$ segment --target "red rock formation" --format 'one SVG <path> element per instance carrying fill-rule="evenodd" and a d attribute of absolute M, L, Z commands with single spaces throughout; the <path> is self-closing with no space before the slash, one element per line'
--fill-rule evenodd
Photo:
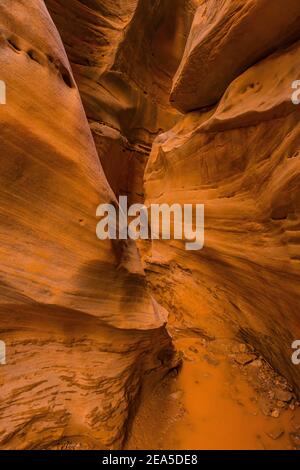
<path fill-rule="evenodd" d="M 205 246 L 202 251 L 192 254 L 184 251 L 184 245 L 178 242 L 165 243 L 155 242 L 147 259 L 150 271 L 152 263 L 156 265 L 153 281 L 155 290 L 170 311 L 183 312 L 185 321 L 189 320 L 189 326 L 203 329 L 212 337 L 220 327 L 220 321 L 242 338 L 253 344 L 276 369 L 282 371 L 300 392 L 300 370 L 291 363 L 291 343 L 300 336 L 299 315 L 300 247 L 299 243 L 300 201 L 299 184 L 300 180 L 299 147 L 300 141 L 299 126 L 300 110 L 291 102 L 292 84 L 300 68 L 299 56 L 300 44 L 296 43 L 286 49 L 278 52 L 253 66 L 231 83 L 215 110 L 187 114 L 177 126 L 157 138 L 154 144 L 145 175 L 147 203 L 205 203 Z M 170 286 L 167 298 L 162 293 L 162 286 Z"/>
<path fill-rule="evenodd" d="M 152 445 L 157 428 L 163 427 L 166 393 L 170 388 L 169 370 L 176 378 L 179 361 L 168 331 L 173 333 L 174 344 L 190 340 L 191 334 L 217 346 L 219 340 L 242 341 L 248 345 L 235 362 L 244 366 L 260 354 L 300 392 L 300 369 L 291 363 L 291 342 L 300 337 L 299 318 L 299 240 L 300 108 L 291 103 L 291 83 L 299 77 L 299 1 L 228 0 L 117 0 L 10 0 L 0 4 L 0 79 L 7 84 L 7 105 L 1 106 L 0 239 L 0 340 L 7 344 L 7 364 L 1 368 L 0 443 L 1 449 L 58 448 L 112 448 Z M 101 203 L 114 202 L 119 194 L 129 194 L 131 201 L 143 201 L 145 189 L 147 203 L 205 203 L 205 248 L 200 252 L 186 252 L 183 241 L 146 241 L 139 244 L 142 260 L 134 242 L 100 242 L 96 237 L 96 207 Z M 162 422 L 149 419 L 149 408 Z M 265 372 L 261 359 L 253 366 Z M 165 325 L 169 313 L 169 329 Z"/>
<path fill-rule="evenodd" d="M 1 31 L 1 78 L 7 84 L 7 105 L 1 107 L 1 147 L 4 153 L 1 159 L 0 189 L 1 207 L 1 338 L 7 345 L 7 366 L 1 369 L 0 448 L 21 448 L 46 447 L 67 438 L 85 440 L 97 447 L 120 445 L 124 439 L 131 404 L 139 389 L 144 371 L 163 367 L 157 357 L 160 351 L 169 347 L 168 337 L 163 328 L 165 317 L 146 290 L 145 279 L 136 248 L 128 244 L 113 246 L 110 241 L 100 242 L 96 236 L 96 209 L 99 203 L 113 201 L 115 197 L 104 176 L 72 73 L 61 40 L 43 2 L 19 0 L 0 5 Z"/>
<path fill-rule="evenodd" d="M 221 97 L 230 83 L 247 68 L 277 49 L 299 38 L 300 22 L 299 2 L 295 0 L 277 0 L 273 2 L 266 0 L 209 0 L 202 2 L 196 13 L 184 55 L 179 68 L 174 78 L 171 100 L 176 107 L 183 111 L 189 111 L 215 104 Z"/>
<path fill-rule="evenodd" d="M 105 172 L 116 194 L 128 194 L 134 202 L 143 200 L 142 189 L 142 178 L 153 139 L 160 132 L 168 129 L 176 123 L 179 114 L 169 106 L 169 94 L 172 83 L 172 78 L 180 62 L 198 0 L 156 0 L 152 3 L 147 0 L 122 1 L 101 0 L 94 2 L 92 6 L 86 1 L 46 0 L 46 4 L 60 32 L 67 51 L 91 126 L 99 156 Z"/>

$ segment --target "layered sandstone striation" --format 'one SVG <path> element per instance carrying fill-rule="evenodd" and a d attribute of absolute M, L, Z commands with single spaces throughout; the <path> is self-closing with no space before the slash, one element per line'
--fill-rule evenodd
<path fill-rule="evenodd" d="M 291 103 L 292 81 L 300 79 L 299 0 L 234 0 L 92 0 L 7 0 L 0 5 L 0 78 L 7 84 L 7 104 L 0 107 L 2 158 L 0 176 L 0 340 L 7 344 L 7 364 L 0 368 L 0 447 L 4 449 L 66 449 L 117 448 L 151 443 L 161 425 L 149 415 L 154 414 L 165 420 L 165 391 L 175 391 L 169 377 L 177 377 L 181 361 L 174 347 L 190 347 L 191 365 L 184 370 L 195 374 L 195 338 L 207 347 L 206 356 L 220 340 L 244 343 L 245 351 L 268 362 L 300 392 L 300 369 L 291 363 L 291 343 L 300 337 L 299 317 L 300 297 L 300 185 L 300 108 Z M 197 252 L 185 251 L 185 241 L 146 241 L 138 244 L 122 241 L 99 241 L 96 237 L 96 207 L 101 203 L 116 203 L 119 195 L 128 195 L 131 202 L 205 204 L 205 247 Z M 186 381 L 192 398 L 193 378 Z"/>
<path fill-rule="evenodd" d="M 7 104 L 0 109 L 2 150 L 0 183 L 1 215 L 1 281 L 0 285 L 1 339 L 7 345 L 7 366 L 1 368 L 0 448 L 27 448 L 44 447 L 80 436 L 79 446 L 86 441 L 98 447 L 120 446 L 126 435 L 126 424 L 130 418 L 132 404 L 139 391 L 143 375 L 157 369 L 165 373 L 164 357 L 170 357 L 170 341 L 164 327 L 167 316 L 147 291 L 145 277 L 136 247 L 130 243 L 99 242 L 96 236 L 96 208 L 100 203 L 117 202 L 101 167 L 76 84 L 60 37 L 43 2 L 17 0 L 2 3 L 0 7 L 0 44 L 1 78 L 7 84 Z"/>
<path fill-rule="evenodd" d="M 204 331 L 209 337 L 221 335 L 227 330 L 252 344 L 276 369 L 281 371 L 300 392 L 300 369 L 291 362 L 291 343 L 300 336 L 299 320 L 300 228 L 300 196 L 299 189 L 300 175 L 299 150 L 300 140 L 300 108 L 291 103 L 292 84 L 299 76 L 300 42 L 295 42 L 260 61 L 233 80 L 216 106 L 212 109 L 187 113 L 173 129 L 161 135 L 155 140 L 145 175 L 145 183 L 147 203 L 205 203 L 205 248 L 197 253 L 188 253 L 180 242 L 162 243 L 157 241 L 145 254 L 154 289 L 174 316 L 174 322 L 183 328 L 197 328 Z M 182 78 L 178 85 L 187 108 L 190 95 L 197 106 L 206 104 L 194 94 L 188 76 L 193 77 L 194 83 L 198 82 L 199 76 L 193 62 L 186 59 L 178 73 Z M 226 84 L 226 75 L 235 71 L 213 55 L 204 81 L 208 87 L 224 77 L 223 88 Z M 220 56 L 230 50 L 231 36 L 223 29 L 223 41 L 219 43 Z M 265 42 L 257 39 L 255 45 L 258 56 L 265 55 Z M 244 16 L 245 29 L 236 21 L 243 39 L 248 37 L 247 16 Z M 299 5 L 297 12 L 287 8 L 293 22 L 300 12 Z M 245 2 L 223 2 L 229 9 L 229 3 L 243 6 Z M 259 24 L 261 18 L 253 15 L 254 24 Z M 202 8 L 209 8 L 212 2 L 204 2 Z M 263 19 L 271 24 L 272 15 Z M 201 41 L 196 52 L 201 56 Z M 202 41 L 208 47 L 209 37 Z M 279 27 L 274 32 L 277 36 L 281 31 Z M 252 5 L 266 2 L 246 2 Z M 165 296 L 166 285 L 170 288 Z"/>
<path fill-rule="evenodd" d="M 171 100 L 175 107 L 183 111 L 190 111 L 207 106 L 214 105 L 221 97 L 230 83 L 247 68 L 279 48 L 292 42 L 299 38 L 300 22 L 299 2 L 295 0 L 277 0 L 273 2 L 266 0 L 208 0 L 202 2 L 196 13 L 187 44 L 180 66 L 175 74 L 171 96 Z"/>
<path fill-rule="evenodd" d="M 144 170 L 154 137 L 159 133 L 170 128 L 177 122 L 179 113 L 169 105 L 169 95 L 172 84 L 172 78 L 180 62 L 193 17 L 200 0 L 157 0 L 153 1 L 143 0 L 122 1 L 100 0 L 91 3 L 85 0 L 75 2 L 71 0 L 46 0 L 46 4 L 61 35 L 73 69 L 103 168 L 116 194 L 128 195 L 132 202 L 143 200 L 142 181 Z"/>

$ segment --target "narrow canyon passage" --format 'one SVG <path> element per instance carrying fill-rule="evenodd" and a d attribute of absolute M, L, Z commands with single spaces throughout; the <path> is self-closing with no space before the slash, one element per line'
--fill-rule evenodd
<path fill-rule="evenodd" d="M 0 1 L 0 141 L 3 154 L 0 163 L 0 344 L 6 347 L 0 362 L 0 449 L 110 450 L 161 449 L 300 449 L 300 361 L 292 361 L 294 343 L 300 337 L 300 0 L 16 0 Z M 129 205 L 204 206 L 204 246 L 196 250 L 187 249 L 190 233 L 175 237 L 175 215 L 169 219 L 170 237 L 163 239 L 161 226 L 157 237 L 134 240 L 120 237 L 98 237 L 99 206 L 119 211 L 119 196 L 127 196 Z"/>

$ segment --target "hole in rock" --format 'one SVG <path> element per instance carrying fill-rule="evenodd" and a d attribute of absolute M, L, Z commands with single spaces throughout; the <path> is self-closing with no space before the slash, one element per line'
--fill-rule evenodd
<path fill-rule="evenodd" d="M 9 45 L 13 50 L 17 52 L 21 52 L 21 49 L 17 44 L 15 40 L 16 39 L 11 38 L 7 38 L 7 41 Z"/>
<path fill-rule="evenodd" d="M 40 64 L 40 61 L 37 54 L 34 50 L 29 50 L 27 53 L 28 57 L 32 60 Z"/>

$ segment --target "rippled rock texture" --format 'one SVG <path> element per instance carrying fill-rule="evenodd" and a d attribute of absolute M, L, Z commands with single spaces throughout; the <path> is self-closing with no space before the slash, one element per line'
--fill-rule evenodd
<path fill-rule="evenodd" d="M 7 84 L 7 104 L 0 106 L 1 141 L 0 196 L 0 339 L 7 344 L 7 364 L 0 367 L 0 449 L 60 448 L 122 448 L 126 443 L 145 383 L 157 383 L 170 371 L 176 371 L 179 363 L 166 326 L 167 320 L 183 334 L 187 329 L 210 339 L 229 333 L 251 345 L 300 392 L 300 368 L 291 364 L 291 342 L 300 338 L 300 180 L 300 108 L 291 103 L 291 83 L 300 78 L 299 0 L 151 0 L 4 0 L 0 6 L 0 78 Z M 144 242 L 137 247 L 133 242 L 100 242 L 95 235 L 97 205 L 115 201 L 120 194 L 129 195 L 130 202 L 205 203 L 205 248 L 194 253 L 184 250 L 184 241 Z"/>
<path fill-rule="evenodd" d="M 133 401 L 138 394 L 144 373 L 158 369 L 165 371 L 164 354 L 169 355 L 170 342 L 164 329 L 165 315 L 147 291 L 145 278 L 137 250 L 130 244 L 113 244 L 109 241 L 100 243 L 95 234 L 97 205 L 103 202 L 115 201 L 115 197 L 102 170 L 71 68 L 59 35 L 43 2 L 19 0 L 0 3 L 1 42 L 0 46 L 1 78 L 7 84 L 7 105 L 1 107 L 1 144 L 2 152 L 0 177 L 1 223 L 1 279 L 0 283 L 1 339 L 7 344 L 7 366 L 1 367 L 0 448 L 21 448 L 44 447 L 76 435 L 96 446 L 120 446 L 126 435 L 126 427 Z"/>
<path fill-rule="evenodd" d="M 230 83 L 247 68 L 283 46 L 299 38 L 300 22 L 299 2 L 295 0 L 277 0 L 273 2 L 266 0 L 209 0 L 203 1 L 196 14 L 183 58 L 174 79 L 171 100 L 178 109 L 185 111 L 189 111 L 215 104 L 221 97 Z"/>
<path fill-rule="evenodd" d="M 272 27 L 274 11 L 281 2 L 223 2 L 222 10 L 209 10 L 215 2 L 207 1 L 199 8 L 183 60 L 178 72 L 178 89 L 187 108 L 200 107 L 214 100 L 225 91 L 217 105 L 209 109 L 187 113 L 173 129 L 161 135 L 155 140 L 145 175 L 145 182 L 147 203 L 205 203 L 205 249 L 195 254 L 188 254 L 179 242 L 172 242 L 168 247 L 157 241 L 146 258 L 155 289 L 170 310 L 179 312 L 187 327 L 205 328 L 210 336 L 229 325 L 232 331 L 255 346 L 275 368 L 286 375 L 300 392 L 300 369 L 291 363 L 291 344 L 300 334 L 299 314 L 300 298 L 300 194 L 299 190 L 300 176 L 300 109 L 291 103 L 292 83 L 300 74 L 300 43 L 296 41 L 266 57 L 235 78 L 241 65 L 235 69 L 227 64 L 230 59 L 237 66 L 233 44 L 238 47 L 249 35 L 248 20 L 258 27 L 262 18 L 254 9 L 268 4 L 271 10 L 263 16 L 265 23 Z M 285 15 L 277 15 L 275 20 L 299 21 L 300 8 L 298 3 L 290 1 L 290 8 L 285 8 Z M 265 39 L 257 35 L 255 43 L 256 56 L 252 55 L 246 64 L 244 54 L 242 69 L 265 53 Z M 223 81 L 216 95 L 211 95 L 202 88 L 198 67 L 205 76 L 205 87 Z M 286 37 L 279 26 L 274 29 L 268 48 L 272 49 Z M 235 6 L 237 11 L 244 14 L 241 22 L 231 13 L 225 22 L 223 15 Z M 193 84 L 199 81 L 199 93 L 204 92 L 207 102 L 192 93 Z M 212 57 L 205 59 L 205 67 L 201 68 L 205 47 Z M 239 29 L 240 41 L 231 39 L 235 28 Z M 207 23 L 213 11 L 220 20 Z M 162 293 L 166 285 L 170 287 L 167 297 Z M 222 40 L 214 33 L 217 24 Z M 192 39 L 198 43 L 190 53 Z M 224 57 L 219 61 L 215 49 Z M 229 19 L 233 25 L 230 29 L 226 23 Z M 207 28 L 211 28 L 211 35 L 206 35 Z M 270 34 L 269 28 L 264 28 L 265 34 Z M 195 101 L 190 107 L 189 97 Z M 229 78 L 233 80 L 227 88 Z"/>
<path fill-rule="evenodd" d="M 64 42 L 75 76 L 103 167 L 116 194 L 129 195 L 132 202 L 143 200 L 142 182 L 144 170 L 154 137 L 159 133 L 172 127 L 178 120 L 179 113 L 169 105 L 169 96 L 173 78 L 182 56 L 198 0 L 117 0 L 76 1 L 70 0 L 46 0 L 46 3 Z"/>

